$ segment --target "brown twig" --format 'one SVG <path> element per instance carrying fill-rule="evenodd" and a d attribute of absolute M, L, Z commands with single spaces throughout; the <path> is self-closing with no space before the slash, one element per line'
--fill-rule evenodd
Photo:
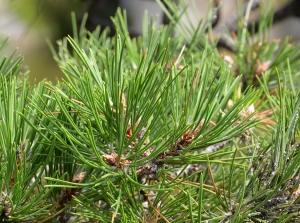
<path fill-rule="evenodd" d="M 166 221 L 164 222 L 171 223 L 167 220 L 169 219 L 167 219 L 162 215 L 158 209 L 154 207 L 154 206 L 150 200 L 148 196 L 147 195 L 147 200 L 150 205 L 159 216 L 162 216 L 160 217 Z"/>
<path fill-rule="evenodd" d="M 208 166 L 207 166 L 210 177 L 213 185 L 213 187 L 217 195 L 219 192 L 219 191 L 216 185 L 212 174 L 212 171 L 209 164 Z"/>

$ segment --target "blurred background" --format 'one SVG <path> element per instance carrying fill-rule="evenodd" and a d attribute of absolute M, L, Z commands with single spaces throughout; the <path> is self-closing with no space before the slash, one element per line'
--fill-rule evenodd
<path fill-rule="evenodd" d="M 9 44 L 5 49 L 5 54 L 10 55 L 18 47 L 17 54 L 22 54 L 25 58 L 23 65 L 24 69 L 29 70 L 30 81 L 39 81 L 45 78 L 51 81 L 55 82 L 63 76 L 60 70 L 53 59 L 46 41 L 47 37 L 56 46 L 56 41 L 68 35 L 72 35 L 71 16 L 71 12 L 75 11 L 79 24 L 82 17 L 85 12 L 89 12 L 89 18 L 87 24 L 87 28 L 94 29 L 96 25 L 111 26 L 110 17 L 114 15 L 116 8 L 120 6 L 128 11 L 128 19 L 130 32 L 132 36 L 140 35 L 141 27 L 142 15 L 145 9 L 160 22 L 168 23 L 156 2 L 151 0 L 0 0 L 0 35 L 10 36 Z M 288 35 L 292 35 L 295 41 L 299 41 L 300 33 L 300 21 L 299 17 L 290 17 L 274 25 L 271 34 L 271 39 L 278 38 L 283 38 Z M 195 14 L 195 8 L 201 17 L 205 17 L 209 8 L 209 0 L 185 0 L 189 7 L 190 14 Z M 235 13 L 235 5 L 238 0 L 223 0 L 220 20 L 217 26 L 222 26 L 227 19 Z M 289 0 L 274 0 L 274 7 L 279 8 Z M 192 16 L 195 25 L 199 20 L 197 16 Z"/>

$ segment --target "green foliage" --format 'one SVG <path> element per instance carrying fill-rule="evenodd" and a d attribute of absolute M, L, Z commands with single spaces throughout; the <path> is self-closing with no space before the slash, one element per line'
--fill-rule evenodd
<path fill-rule="evenodd" d="M 262 48 L 254 48 L 259 40 L 252 42 L 244 26 L 239 27 L 244 37 L 236 41 L 238 52 L 235 64 L 229 64 L 219 55 L 215 42 L 208 41 L 205 32 L 210 23 L 204 22 L 195 27 L 180 23 L 182 3 L 177 6 L 167 0 L 171 21 L 170 25 L 155 29 L 155 24 L 145 22 L 142 37 L 130 39 L 126 23 L 126 12 L 117 11 L 113 21 L 117 29 L 116 36 L 109 37 L 109 30 L 97 28 L 93 33 L 86 30 L 83 22 L 78 33 L 73 14 L 74 34 L 58 42 L 59 48 L 58 52 L 49 44 L 55 59 L 65 75 L 65 79 L 55 85 L 45 81 L 30 87 L 27 79 L 19 76 L 21 57 L 2 62 L 0 85 L 0 127 L 1 134 L 0 153 L 1 159 L 0 174 L 1 178 L 0 219 L 5 222 L 202 222 L 270 222 L 299 221 L 299 143 L 300 123 L 299 118 L 300 98 L 294 80 L 298 74 L 295 70 L 298 64 L 298 46 L 289 47 L 288 39 L 280 49 L 276 49 L 278 43 L 264 41 Z M 258 59 L 264 61 L 274 58 L 272 65 L 255 77 L 254 65 Z M 183 31 L 178 31 L 178 24 L 188 30 L 189 36 Z M 258 56 L 249 62 L 248 57 L 254 53 Z M 273 72 L 273 67 L 284 73 Z M 277 85 L 272 84 L 272 80 L 277 80 Z M 269 120 L 264 116 L 269 111 Z M 178 36 L 170 38 L 176 31 Z"/>
<path fill-rule="evenodd" d="M 23 60 L 23 57 L 20 55 L 14 58 L 16 51 L 14 51 L 14 52 L 10 57 L 4 56 L 5 57 L 1 58 L 0 65 L 0 72 L 2 76 L 8 77 L 11 75 L 18 75 L 20 71 L 20 66 Z M 8 40 L 8 36 L 4 39 L 3 33 L 1 36 L 0 34 L 0 51 L 3 51 L 3 49 Z"/>

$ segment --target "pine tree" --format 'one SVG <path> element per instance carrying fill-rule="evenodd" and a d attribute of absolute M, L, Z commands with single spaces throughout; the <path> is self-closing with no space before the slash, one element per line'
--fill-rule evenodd
<path fill-rule="evenodd" d="M 56 84 L 45 81 L 32 85 L 28 83 L 27 74 L 22 72 L 22 56 L 3 57 L 0 63 L 0 136 L 0 174 L 1 178 L 0 215 L 1 222 L 299 222 L 299 167 L 300 123 L 299 118 L 300 100 L 297 80 L 299 75 L 299 46 L 292 44 L 290 39 L 269 42 L 266 35 L 273 16 L 261 17 L 258 35 L 252 36 L 247 27 L 247 18 L 251 9 L 251 3 L 245 7 L 245 14 L 239 17 L 237 38 L 231 37 L 237 52 L 231 55 L 219 53 L 217 46 L 219 39 L 212 38 L 211 31 L 212 22 L 209 18 L 195 26 L 181 22 L 185 7 L 182 1 L 177 5 L 169 1 L 159 2 L 171 22 L 156 29 L 156 23 L 144 21 L 143 34 L 136 38 L 130 38 L 126 20 L 126 12 L 118 10 L 113 20 L 117 33 L 112 37 L 108 36 L 111 30 L 98 28 L 91 32 L 85 30 L 85 16 L 78 32 L 74 13 L 72 17 L 74 34 L 58 42 L 58 52 L 49 44 L 54 57 L 64 74 L 64 79 Z M 1 37 L 1 51 L 9 38 Z M 272 10 L 267 3 L 261 10 Z"/>

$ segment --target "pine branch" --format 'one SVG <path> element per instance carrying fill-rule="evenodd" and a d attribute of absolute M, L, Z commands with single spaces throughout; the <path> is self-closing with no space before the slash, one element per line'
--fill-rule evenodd
<path fill-rule="evenodd" d="M 159 2 L 171 20 L 170 24 L 154 30 L 155 24 L 145 21 L 143 36 L 131 39 L 124 15 L 119 9 L 112 21 L 116 29 L 116 35 L 109 36 L 110 30 L 97 28 L 92 32 L 87 31 L 84 23 L 77 29 L 75 14 L 72 15 L 74 34 L 58 42 L 59 48 L 58 52 L 49 44 L 55 59 L 65 75 L 65 81 L 55 84 L 44 81 L 32 87 L 19 72 L 21 57 L 10 60 L 3 59 L 0 68 L 0 158 L 1 193 L 0 200 L 0 220 L 4 222 L 156 222 L 226 222 L 299 221 L 299 142 L 300 124 L 299 119 L 300 99 L 296 81 L 299 63 L 299 46 L 290 46 L 290 40 L 267 42 L 263 35 L 270 18 L 262 19 L 260 36 L 251 43 L 246 21 L 238 30 L 235 41 L 238 54 L 220 56 L 214 43 L 206 38 L 206 29 L 213 21 L 209 18 L 204 23 L 194 27 L 179 21 L 187 6 L 180 1 L 178 6 L 168 1 Z M 215 1 L 215 13 L 219 14 L 220 4 Z M 247 6 L 246 15 L 250 13 L 251 8 Z"/>

